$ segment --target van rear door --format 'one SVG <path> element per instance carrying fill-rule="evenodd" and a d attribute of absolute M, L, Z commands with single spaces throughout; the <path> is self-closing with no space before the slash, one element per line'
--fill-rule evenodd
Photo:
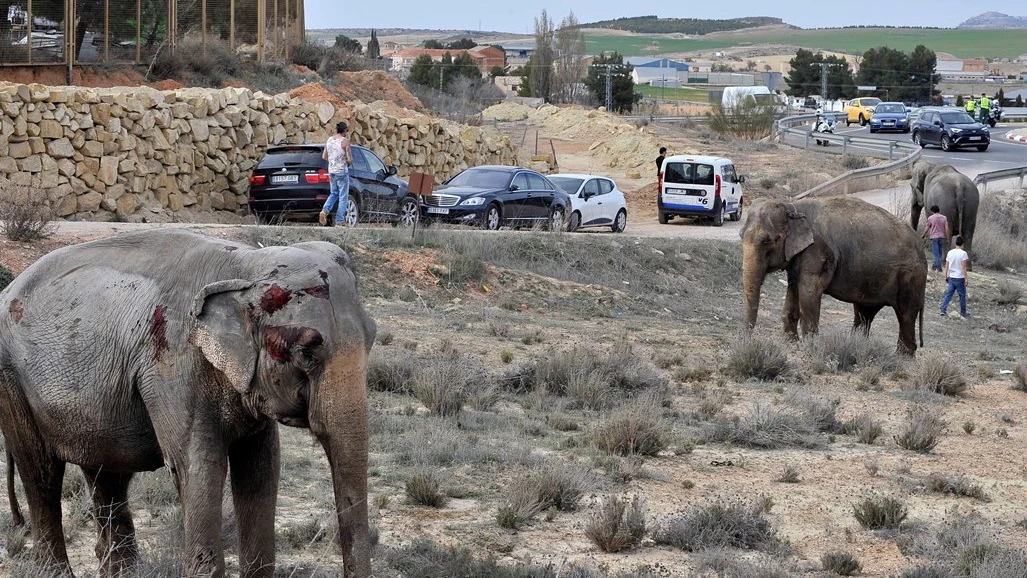
<path fill-rule="evenodd" d="M 668 161 L 664 162 L 663 202 L 664 206 L 670 209 L 682 209 L 696 211 L 709 211 L 713 209 L 715 172 L 714 166 L 706 163 L 689 161 Z"/>

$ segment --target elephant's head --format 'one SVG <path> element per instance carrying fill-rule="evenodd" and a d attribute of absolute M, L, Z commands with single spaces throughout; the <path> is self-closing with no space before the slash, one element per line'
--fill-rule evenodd
<path fill-rule="evenodd" d="M 368 412 L 365 387 L 367 358 L 377 327 L 363 309 L 357 296 L 356 279 L 345 252 L 330 243 L 304 243 L 286 247 L 275 247 L 254 251 L 240 251 L 240 259 L 251 259 L 252 278 L 223 280 L 204 287 L 195 298 L 192 313 L 194 321 L 190 340 L 215 369 L 221 373 L 253 418 L 275 420 L 285 425 L 310 428 L 325 449 L 332 472 L 346 577 L 370 577 L 370 538 L 367 509 Z"/>
<path fill-rule="evenodd" d="M 743 286 L 747 326 L 752 328 L 756 323 L 762 285 L 767 273 L 784 269 L 794 257 L 814 242 L 813 230 L 805 215 L 791 203 L 779 201 L 763 201 L 755 203 L 740 234 L 743 242 Z"/>

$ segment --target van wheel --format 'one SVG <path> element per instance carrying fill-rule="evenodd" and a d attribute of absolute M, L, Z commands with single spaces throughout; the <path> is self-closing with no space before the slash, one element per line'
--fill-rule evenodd
<path fill-rule="evenodd" d="M 720 200 L 719 206 L 715 208 L 715 213 L 713 219 L 713 226 L 718 227 L 722 226 L 724 223 L 726 212 L 726 203 Z"/>
<path fill-rule="evenodd" d="M 736 212 L 730 215 L 730 220 L 736 222 L 741 220 L 743 209 L 743 198 L 739 199 L 738 207 Z"/>
<path fill-rule="evenodd" d="M 667 214 L 661 211 L 658 215 L 658 219 L 660 224 L 667 224 L 669 220 L 669 218 Z"/>

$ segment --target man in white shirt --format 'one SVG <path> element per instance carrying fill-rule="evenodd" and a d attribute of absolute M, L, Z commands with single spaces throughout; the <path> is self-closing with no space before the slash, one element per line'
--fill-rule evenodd
<path fill-rule="evenodd" d="M 946 280 L 948 284 L 946 292 L 941 305 L 941 315 L 946 317 L 949 304 L 954 293 L 958 292 L 960 303 L 960 313 L 963 320 L 971 318 L 966 309 L 966 289 L 968 282 L 968 255 L 963 249 L 963 236 L 956 236 L 956 247 L 948 252 L 946 259 Z"/>
<path fill-rule="evenodd" d="M 328 169 L 330 186 L 330 194 L 319 215 L 319 223 L 324 226 L 337 200 L 340 205 L 335 217 L 336 225 L 345 224 L 349 198 L 350 175 L 348 169 L 352 162 L 352 156 L 349 139 L 346 135 L 348 127 L 344 121 L 336 124 L 336 133 L 328 138 L 322 155 L 329 165 Z"/>

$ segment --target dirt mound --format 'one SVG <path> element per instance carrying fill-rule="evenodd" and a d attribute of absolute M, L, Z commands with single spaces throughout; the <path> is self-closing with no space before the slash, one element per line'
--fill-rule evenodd
<path fill-rule="evenodd" d="M 657 205 L 658 183 L 653 182 L 631 191 L 624 191 L 629 213 L 634 218 L 651 219 L 655 219 L 657 212 Z"/>
<path fill-rule="evenodd" d="M 134 69 L 126 66 L 116 71 L 103 71 L 101 67 L 97 69 L 87 68 L 76 68 L 73 72 L 71 85 L 85 87 L 104 88 L 124 86 L 143 86 L 147 85 L 144 74 Z M 3 69 L 3 80 L 14 84 L 27 84 L 36 83 L 51 86 L 62 86 L 67 85 L 66 68 L 55 66 L 53 67 L 12 67 Z"/>
<path fill-rule="evenodd" d="M 513 121 L 526 120 L 535 109 L 526 105 L 507 101 L 489 107 L 482 112 L 483 120 L 490 121 L 509 122 Z"/>
<path fill-rule="evenodd" d="M 293 89 L 288 92 L 290 97 L 299 98 L 308 102 L 318 104 L 324 102 L 330 103 L 337 108 L 343 107 L 347 107 L 345 100 L 338 94 L 328 89 L 320 83 L 309 83 Z"/>
<path fill-rule="evenodd" d="M 157 82 L 152 85 L 152 87 L 158 90 L 176 90 L 184 87 L 180 82 L 173 79 L 166 79 Z"/>
<path fill-rule="evenodd" d="M 408 91 L 400 82 L 383 71 L 360 71 L 358 72 L 340 72 L 337 76 L 337 84 L 331 88 L 337 92 L 346 100 L 360 100 L 366 103 L 381 100 L 391 101 L 403 108 L 420 111 L 424 111 L 424 107 L 420 100 Z"/>

